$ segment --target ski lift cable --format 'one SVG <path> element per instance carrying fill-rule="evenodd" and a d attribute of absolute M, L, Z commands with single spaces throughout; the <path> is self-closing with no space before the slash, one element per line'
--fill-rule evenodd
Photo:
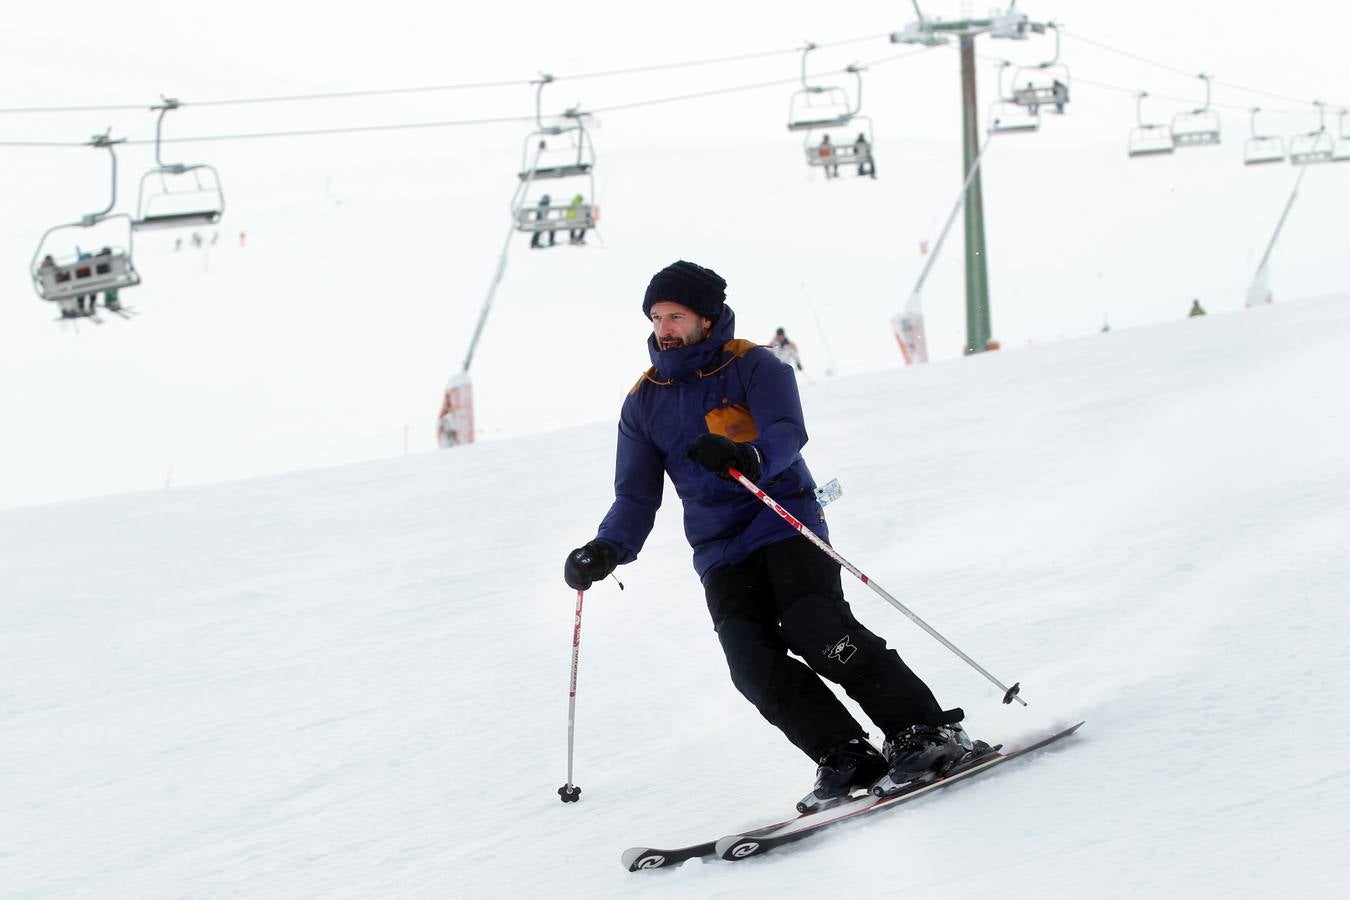
<path fill-rule="evenodd" d="M 215 106 L 353 99 L 363 97 L 400 95 L 465 90 L 488 89 L 532 84 L 532 78 L 494 81 L 326 92 L 255 97 L 209 99 L 197 101 L 182 101 L 181 106 Z M 558 81 L 608 77 L 757 59 L 800 52 L 800 46 L 782 49 L 601 71 L 555 76 Z M 145 107 L 144 103 L 115 104 L 0 108 L 0 114 L 40 114 L 139 110 Z M 817 44 L 821 48 L 836 47 L 889 37 L 889 31 Z"/>
<path fill-rule="evenodd" d="M 1126 86 L 1090 79 L 1075 74 L 1074 82 L 1134 96 L 1139 92 L 1138 86 Z M 1149 97 L 1185 104 L 1193 104 L 1196 98 L 1165 94 L 1149 91 Z M 1211 108 L 1248 112 L 1251 105 L 1213 102 L 1209 104 Z M 1307 113 L 1306 109 L 1262 107 L 1262 112 L 1303 115 Z M 977 53 L 977 58 L 991 62 L 1012 63 L 1002 57 L 981 53 Z M 1211 78 L 1212 85 L 1225 85 L 1226 83 Z M 1317 101 L 1308 101 L 1308 105 L 1316 106 Z M 1194 78 L 1193 72 L 1189 77 Z"/>
<path fill-rule="evenodd" d="M 338 127 L 330 128 L 173 137 L 161 139 L 163 144 L 335 135 L 388 131 L 535 122 L 535 116 L 513 116 L 507 117 Z M 720 95 L 753 90 L 797 82 L 798 76 L 793 77 L 715 89 L 708 91 L 637 101 L 589 110 L 590 114 L 606 113 Z M 87 142 L 19 142 L 0 141 L 0 146 L 83 147 Z M 933 49 L 925 47 L 920 49 L 894 55 L 866 64 L 870 67 L 913 57 Z M 128 146 L 155 145 L 155 139 L 130 139 L 125 141 Z M 814 73 L 812 77 L 848 73 L 850 69 L 846 68 L 837 71 Z"/>
<path fill-rule="evenodd" d="M 1063 32 L 1067 36 L 1107 51 L 1189 78 L 1195 77 L 1195 73 L 1125 50 L 1121 49 L 1067 30 Z M 1225 81 L 1214 79 L 1212 84 L 1230 89 L 1260 95 L 1279 100 L 1306 105 L 1313 105 L 1313 101 L 1301 98 Z"/>

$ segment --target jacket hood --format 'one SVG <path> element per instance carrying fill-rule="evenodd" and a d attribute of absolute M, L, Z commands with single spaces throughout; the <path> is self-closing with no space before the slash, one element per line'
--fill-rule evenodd
<path fill-rule="evenodd" d="M 647 340 L 650 358 L 659 379 L 681 381 L 696 378 L 699 370 L 711 370 L 720 362 L 723 352 L 723 345 L 735 336 L 735 314 L 729 305 L 724 305 L 723 312 L 713 324 L 709 338 L 696 344 L 662 352 L 656 341 L 655 334 L 650 334 Z"/>

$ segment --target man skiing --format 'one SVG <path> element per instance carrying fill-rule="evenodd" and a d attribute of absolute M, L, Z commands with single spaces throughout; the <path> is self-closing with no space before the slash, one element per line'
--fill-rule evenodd
<path fill-rule="evenodd" d="M 668 473 L 683 504 L 685 532 L 733 683 L 761 714 L 818 765 L 815 787 L 799 805 L 802 810 L 821 808 L 890 774 L 892 782 L 907 782 L 948 768 L 972 752 L 972 743 L 960 726 L 961 709 L 943 710 L 930 690 L 880 638 L 858 623 L 844 597 L 838 564 L 784 525 L 779 516 L 728 476 L 731 466 L 760 486 L 821 539 L 829 540 L 823 512 L 814 495 L 815 483 L 800 452 L 807 439 L 794 372 L 767 348 L 734 337 L 735 316 L 725 302 L 726 282 L 713 271 L 682 259 L 657 273 L 650 281 L 641 307 L 653 326 L 647 343 L 652 364 L 627 395 L 619 420 L 614 502 L 592 541 L 568 554 L 563 572 L 567 585 L 582 592 L 637 556 L 652 528 Z M 886 739 L 881 752 L 821 678 L 837 683 L 881 729 Z"/>

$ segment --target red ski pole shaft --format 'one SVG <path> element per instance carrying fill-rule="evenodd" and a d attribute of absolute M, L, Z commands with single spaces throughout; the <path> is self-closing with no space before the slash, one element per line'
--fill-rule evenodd
<path fill-rule="evenodd" d="M 1028 704 L 1019 696 L 1020 684 L 1014 684 L 1011 688 L 1005 685 L 899 601 L 844 558 L 829 545 L 734 467 L 728 467 L 728 473 L 751 493 L 773 510 L 792 527 L 912 621 L 1004 692 L 1003 702 L 1007 704 L 1015 700 L 1023 706 Z"/>

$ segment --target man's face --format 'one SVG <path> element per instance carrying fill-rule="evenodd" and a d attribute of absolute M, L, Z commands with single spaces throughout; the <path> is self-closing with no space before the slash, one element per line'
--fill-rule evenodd
<path fill-rule="evenodd" d="M 650 310 L 653 332 L 659 348 L 663 351 L 691 345 L 702 341 L 708 337 L 711 326 L 711 320 L 700 316 L 686 306 L 670 301 L 660 301 L 653 304 Z"/>

